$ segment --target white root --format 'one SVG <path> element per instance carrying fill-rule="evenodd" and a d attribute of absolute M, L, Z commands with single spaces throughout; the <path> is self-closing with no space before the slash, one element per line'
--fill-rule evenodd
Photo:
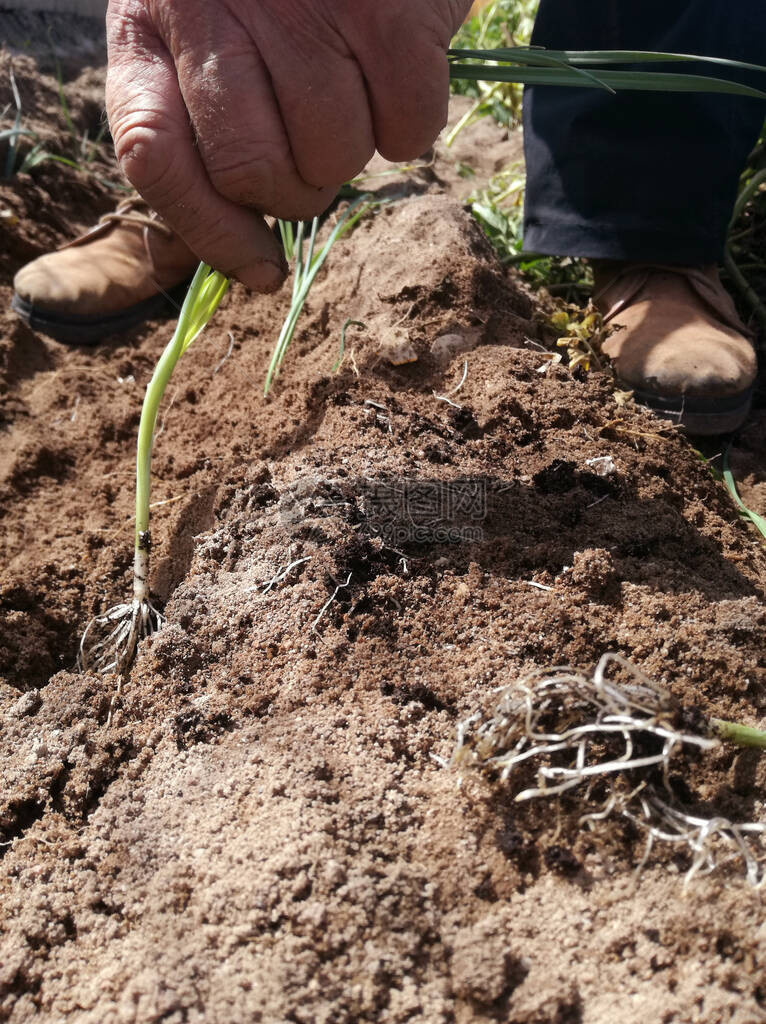
<path fill-rule="evenodd" d="M 157 633 L 165 621 L 160 612 L 147 600 L 140 601 L 135 599 L 130 603 L 118 604 L 90 621 L 84 633 L 80 645 L 77 664 L 78 670 L 92 672 L 103 675 L 117 674 L 124 675 L 132 662 L 140 641 Z"/>
<path fill-rule="evenodd" d="M 134 562 L 133 601 L 116 605 L 90 621 L 81 639 L 77 662 L 77 670 L 92 672 L 102 675 L 118 674 L 121 678 L 126 674 L 134 658 L 138 645 L 142 640 L 155 634 L 161 629 L 165 621 L 164 617 L 149 601 L 147 584 L 149 571 L 149 544 L 148 537 L 145 543 L 136 547 Z"/>
<path fill-rule="evenodd" d="M 689 813 L 674 798 L 668 777 L 672 760 L 685 746 L 706 750 L 718 745 L 718 740 L 679 727 L 678 711 L 668 695 L 657 688 L 634 666 L 615 653 L 601 658 L 592 678 L 564 667 L 536 672 L 498 690 L 499 700 L 491 712 L 475 714 L 458 727 L 458 741 L 450 765 L 494 768 L 505 781 L 527 761 L 536 764 L 537 784 L 515 794 L 516 801 L 554 797 L 582 786 L 583 800 L 591 802 L 593 783 L 598 779 L 608 787 L 604 800 L 579 820 L 589 827 L 616 814 L 632 822 L 646 834 L 646 842 L 638 873 L 644 867 L 656 842 L 682 845 L 692 855 L 685 886 L 699 873 L 707 874 L 734 858 L 742 864 L 747 882 L 754 887 L 766 886 L 766 852 L 751 841 L 766 834 L 766 823 L 737 824 L 719 815 L 709 819 Z M 615 664 L 629 677 L 627 682 L 617 682 L 607 677 L 609 668 Z"/>

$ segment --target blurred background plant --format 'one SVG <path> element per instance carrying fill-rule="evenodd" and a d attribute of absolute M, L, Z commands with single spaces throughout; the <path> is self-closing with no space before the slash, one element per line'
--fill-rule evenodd
<path fill-rule="evenodd" d="M 586 304 L 592 291 L 592 272 L 587 261 L 571 257 L 559 257 L 523 252 L 523 211 L 526 179 L 523 162 L 517 161 L 492 177 L 487 185 L 474 191 L 467 200 L 476 219 L 496 250 L 501 261 L 507 265 L 514 265 L 535 290 L 546 288 L 550 295 L 567 303 Z"/>
<path fill-rule="evenodd" d="M 766 337 L 766 308 L 762 296 L 766 295 L 766 124 L 741 176 L 739 193 L 730 224 L 728 242 L 724 260 L 725 281 L 739 299 L 740 311 L 745 319 L 756 317 L 758 331 Z"/>
<path fill-rule="evenodd" d="M 73 160 L 58 154 L 51 153 L 36 132 L 23 127 L 21 101 L 16 80 L 12 68 L 9 72 L 9 81 L 13 104 L 8 104 L 0 113 L 0 123 L 7 116 L 12 107 L 14 111 L 12 127 L 0 131 L 0 144 L 4 144 L 5 150 L 2 176 L 8 180 L 18 174 L 27 173 L 35 167 L 48 160 L 65 164 L 71 167 L 78 167 Z"/>
<path fill-rule="evenodd" d="M 451 45 L 456 48 L 477 50 L 500 47 L 521 46 L 529 44 L 539 0 L 476 0 L 466 22 L 455 37 Z M 515 127 L 520 123 L 523 87 L 516 83 L 457 81 L 453 83 L 453 92 L 470 98 L 475 102 L 446 138 L 449 145 L 466 125 L 481 117 L 491 115 L 500 123 L 508 127 Z"/>
<path fill-rule="evenodd" d="M 534 289 L 546 288 L 552 295 L 568 303 L 587 303 L 592 287 L 592 276 L 588 263 L 579 259 L 522 253 L 525 171 L 522 161 L 515 161 L 492 178 L 489 183 L 473 192 L 467 200 L 476 219 L 493 245 L 503 263 L 515 266 Z M 476 0 L 465 23 L 452 42 L 453 48 L 478 49 L 529 45 L 539 0 Z M 483 117 L 491 117 L 510 131 L 520 128 L 521 122 L 523 87 L 517 83 L 456 80 L 452 82 L 453 94 L 466 96 L 473 102 L 445 139 L 449 145 L 466 126 Z"/>
<path fill-rule="evenodd" d="M 53 68 L 52 84 L 55 88 L 57 107 L 48 124 L 41 126 L 38 118 L 35 128 L 22 99 L 27 82 L 23 67 L 20 78 L 15 72 L 12 60 L 7 65 L 7 85 L 11 100 L 0 106 L 0 177 L 9 180 L 19 175 L 28 174 L 47 162 L 61 164 L 89 175 L 105 187 L 118 192 L 130 192 L 114 165 L 110 136 L 105 115 L 101 117 L 97 126 L 91 130 L 88 126 L 78 127 L 66 96 L 63 72 L 51 40 L 49 62 Z M 3 98 L 2 80 L 0 82 L 0 104 Z"/>

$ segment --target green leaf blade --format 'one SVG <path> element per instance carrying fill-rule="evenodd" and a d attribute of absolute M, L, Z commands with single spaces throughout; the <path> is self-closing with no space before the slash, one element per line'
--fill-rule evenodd
<path fill-rule="evenodd" d="M 630 71 L 604 71 L 599 74 L 600 84 L 614 91 L 624 90 L 687 93 L 717 93 L 742 96 L 766 101 L 766 93 L 741 83 L 695 75 Z M 519 68 L 481 65 L 451 64 L 449 70 L 450 78 L 458 80 L 515 82 L 528 85 L 540 85 L 595 88 L 596 84 L 583 79 L 575 70 L 552 67 L 535 67 Z"/>

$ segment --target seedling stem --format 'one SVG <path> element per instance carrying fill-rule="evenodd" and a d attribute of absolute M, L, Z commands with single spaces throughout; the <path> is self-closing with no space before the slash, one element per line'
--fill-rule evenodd
<path fill-rule="evenodd" d="M 228 287 L 228 278 L 201 263 L 193 279 L 182 308 L 174 335 L 162 354 L 147 388 L 139 428 L 137 448 L 136 499 L 133 595 L 132 602 L 117 605 L 92 620 L 86 629 L 81 642 L 78 664 L 81 669 L 107 674 L 116 672 L 123 677 L 131 663 L 140 640 L 157 632 L 165 620 L 149 599 L 149 579 L 151 538 L 149 529 L 150 511 L 151 457 L 159 407 L 169 380 L 178 361 L 203 329 L 218 306 Z"/>

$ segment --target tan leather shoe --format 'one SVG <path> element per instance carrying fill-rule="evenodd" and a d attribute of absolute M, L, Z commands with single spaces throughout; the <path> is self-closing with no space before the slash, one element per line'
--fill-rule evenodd
<path fill-rule="evenodd" d="M 731 432 L 740 426 L 749 412 L 757 370 L 756 353 L 749 332 L 738 318 L 733 302 L 721 283 L 715 266 L 697 268 L 606 262 L 594 262 L 594 302 L 608 324 L 616 329 L 603 345 L 621 382 L 633 390 L 637 400 L 673 420 L 690 434 L 709 435 Z"/>
<path fill-rule="evenodd" d="M 88 232 L 54 252 L 42 256 L 23 267 L 15 276 L 12 308 L 35 329 L 62 341 L 75 344 L 93 344 L 112 334 L 124 331 L 152 317 L 173 315 L 185 292 L 186 284 L 200 262 L 182 241 L 137 197 L 131 197 L 105 216 Z"/>

